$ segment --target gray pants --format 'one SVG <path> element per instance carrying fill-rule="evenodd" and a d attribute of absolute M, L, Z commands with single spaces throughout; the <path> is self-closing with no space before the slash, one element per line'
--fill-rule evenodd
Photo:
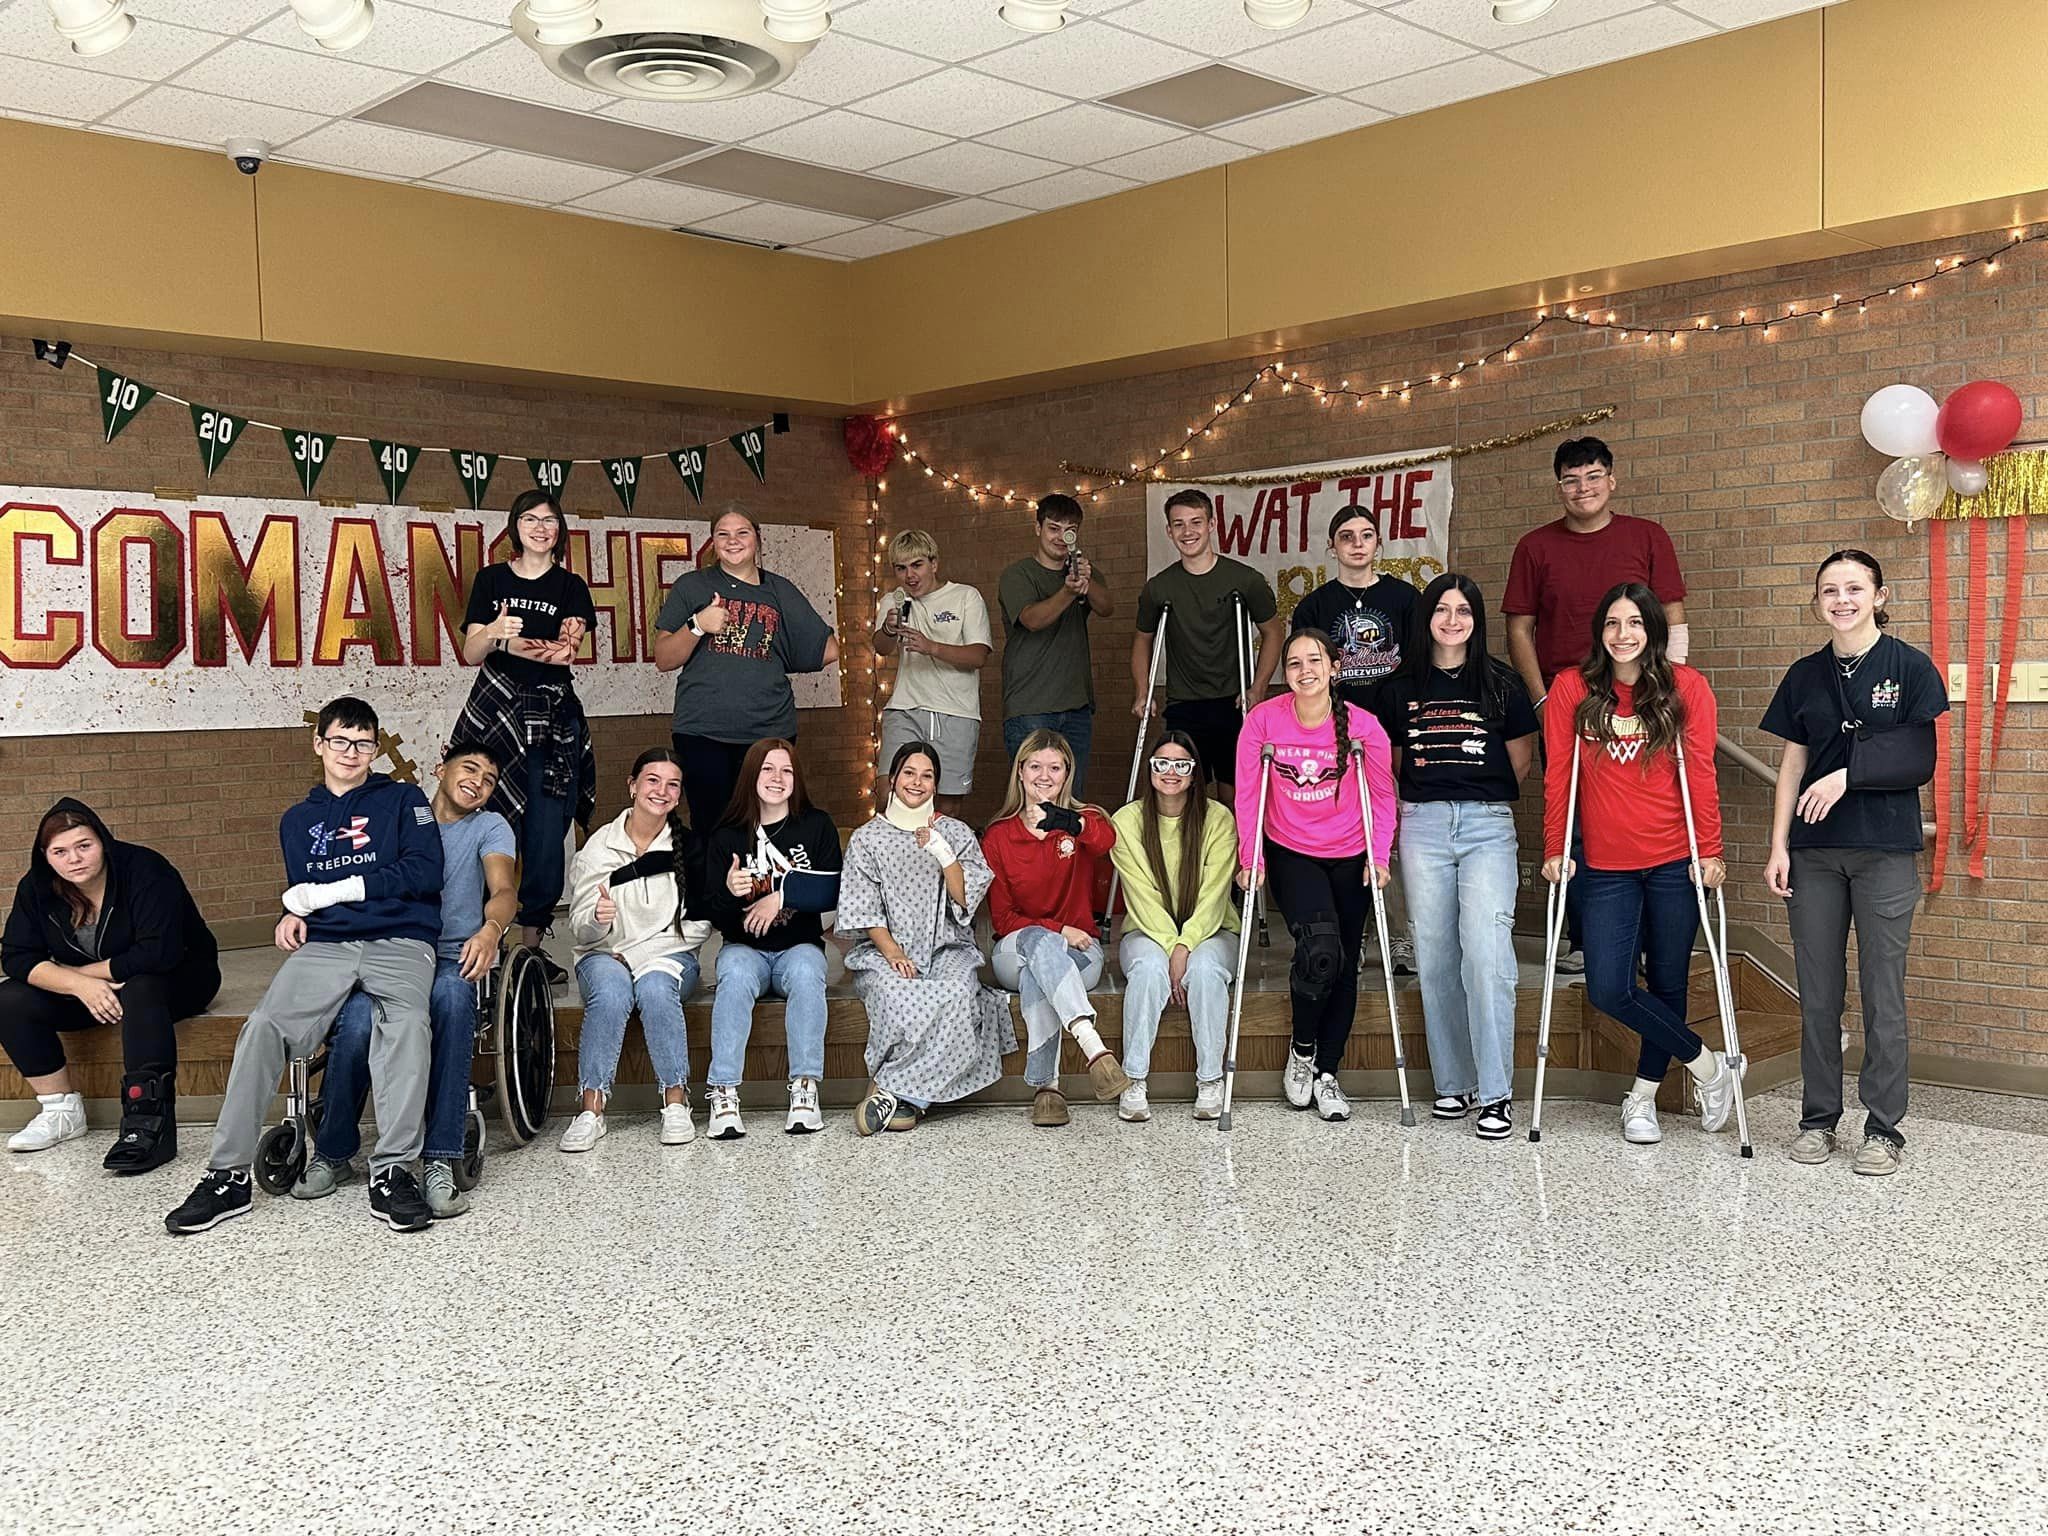
<path fill-rule="evenodd" d="M 435 947 L 414 938 L 354 942 L 309 942 L 288 956 L 240 1032 L 212 1144 L 209 1167 L 220 1170 L 245 1169 L 253 1164 L 265 1116 L 289 1059 L 316 1054 L 351 991 L 359 986 L 376 1004 L 368 1061 L 378 1136 L 370 1161 L 373 1172 L 414 1161 L 421 1153 L 431 1052 L 430 996 L 435 967 Z"/>
<path fill-rule="evenodd" d="M 1921 890 L 1914 852 L 1823 848 L 1791 851 L 1789 914 L 1802 1016 L 1803 1129 L 1835 1130 L 1843 1110 L 1841 1027 L 1846 987 L 1846 950 L 1852 919 L 1856 934 L 1864 1036 L 1864 1058 L 1858 1094 L 1866 1111 L 1865 1132 L 1904 1145 L 1899 1126 L 1908 1105 L 1907 1024 L 1904 981 L 1912 921 Z"/>

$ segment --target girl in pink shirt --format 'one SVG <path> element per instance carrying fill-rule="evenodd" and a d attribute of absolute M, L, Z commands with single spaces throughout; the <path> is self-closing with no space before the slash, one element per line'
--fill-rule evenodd
<path fill-rule="evenodd" d="M 1247 715 L 1238 741 L 1235 785 L 1241 888 L 1271 879 L 1274 899 L 1287 920 L 1296 945 L 1290 976 L 1293 1041 L 1282 1083 L 1287 1098 L 1297 1109 L 1315 1105 L 1323 1120 L 1348 1120 L 1349 1106 L 1336 1079 L 1356 1007 L 1358 958 L 1371 900 L 1366 880 L 1386 886 L 1397 813 L 1389 740 L 1373 716 L 1334 697 L 1335 657 L 1325 634 L 1305 629 L 1289 638 L 1282 661 L 1289 694 L 1260 703 Z M 1363 748 L 1374 835 L 1369 864 L 1352 750 Z M 1255 831 L 1261 777 L 1267 778 L 1264 848 L 1256 846 Z M 1274 752 L 1269 766 L 1260 761 L 1269 744 Z"/>

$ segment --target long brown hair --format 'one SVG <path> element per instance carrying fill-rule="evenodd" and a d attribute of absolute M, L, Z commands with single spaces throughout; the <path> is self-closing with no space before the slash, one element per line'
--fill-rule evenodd
<path fill-rule="evenodd" d="M 87 918 L 91 910 L 90 904 L 77 886 L 57 873 L 54 866 L 47 866 L 47 846 L 63 832 L 81 828 L 91 831 L 102 846 L 102 859 L 106 857 L 106 835 L 89 815 L 64 807 L 57 807 L 46 814 L 39 823 L 34 845 L 37 854 L 49 869 L 53 890 L 64 904 L 75 927 Z"/>
<path fill-rule="evenodd" d="M 1351 741 L 1349 731 L 1347 704 L 1337 686 L 1338 661 L 1331 639 L 1319 629 L 1301 628 L 1291 633 L 1283 649 L 1283 672 L 1285 654 L 1297 643 L 1305 639 L 1314 643 L 1324 654 L 1329 664 L 1327 687 L 1335 743 L 1337 772 L 1342 775 L 1350 771 Z"/>
<path fill-rule="evenodd" d="M 1668 626 L 1662 603 L 1649 588 L 1638 582 L 1621 582 L 1610 589 L 1597 606 L 1592 623 L 1592 646 L 1579 671 L 1588 692 L 1575 711 L 1576 735 L 1605 743 L 1616 739 L 1614 720 L 1617 699 L 1613 661 L 1604 642 L 1604 626 L 1612 606 L 1625 599 L 1635 604 L 1643 617 L 1645 643 L 1633 692 L 1634 716 L 1641 725 L 1648 754 L 1672 751 L 1683 729 L 1683 711 L 1667 652 Z"/>
<path fill-rule="evenodd" d="M 1203 791 L 1204 771 L 1199 749 L 1191 736 L 1180 730 L 1167 730 L 1152 749 L 1153 753 L 1170 744 L 1186 750 L 1194 764 L 1183 812 L 1178 818 L 1166 818 L 1160 812 L 1159 797 L 1149 765 L 1141 778 L 1138 800 L 1142 831 L 1142 846 L 1155 882 L 1176 925 L 1185 924 L 1199 902 L 1206 820 L 1214 805 Z M 1169 889 L 1160 826 L 1165 820 L 1174 820 L 1180 861 L 1178 882 Z"/>
<path fill-rule="evenodd" d="M 757 781 L 766 756 L 778 748 L 788 754 L 792 767 L 792 793 L 788 806 L 788 815 L 792 819 L 805 813 L 810 807 L 803 771 L 793 742 L 780 738 L 764 738 L 753 745 L 747 752 L 731 799 L 720 821 L 720 825 L 740 826 L 749 831 L 758 831 L 760 824 L 760 805 L 757 788 Z"/>
<path fill-rule="evenodd" d="M 701 904 L 702 862 L 701 842 L 683 818 L 680 803 L 667 814 L 666 820 L 671 839 L 672 871 L 676 884 L 678 903 L 672 926 L 679 934 L 692 904 Z M 634 761 L 628 776 L 630 784 L 650 765 L 663 764 L 684 769 L 674 751 L 657 747 L 644 750 Z"/>

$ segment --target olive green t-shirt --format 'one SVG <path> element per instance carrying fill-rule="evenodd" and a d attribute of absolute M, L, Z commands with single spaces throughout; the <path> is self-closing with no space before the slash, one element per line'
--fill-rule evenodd
<path fill-rule="evenodd" d="M 1141 633 L 1156 634 L 1161 626 L 1162 610 L 1166 609 L 1165 699 L 1170 703 L 1236 697 L 1240 685 L 1239 656 L 1243 657 L 1247 680 L 1256 656 L 1256 642 L 1236 617 L 1232 594 L 1241 594 L 1243 613 L 1253 624 L 1264 624 L 1277 614 L 1276 596 L 1265 577 L 1246 563 L 1221 556 L 1208 572 L 1192 576 L 1178 561 L 1153 575 L 1144 585 L 1138 601 L 1136 624 Z M 1234 625 L 1241 651 L 1231 649 Z"/>
<path fill-rule="evenodd" d="M 1024 609 L 1057 593 L 1064 583 L 1063 571 L 1041 565 L 1035 558 L 1025 558 L 1004 569 L 999 585 L 999 602 L 1007 631 L 1002 658 L 1003 712 L 1005 718 L 1092 708 L 1095 702 L 1088 631 L 1089 605 L 1085 596 L 1076 600 L 1053 625 L 1035 632 L 1024 628 L 1018 618 Z"/>

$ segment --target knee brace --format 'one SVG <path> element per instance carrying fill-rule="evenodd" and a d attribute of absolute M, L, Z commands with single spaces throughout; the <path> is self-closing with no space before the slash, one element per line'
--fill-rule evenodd
<path fill-rule="evenodd" d="M 1328 997 L 1335 987 L 1344 963 L 1343 947 L 1338 927 L 1332 916 L 1320 915 L 1314 918 L 1291 926 L 1296 948 L 1289 974 L 1291 988 L 1311 1001 L 1319 1002 Z"/>

